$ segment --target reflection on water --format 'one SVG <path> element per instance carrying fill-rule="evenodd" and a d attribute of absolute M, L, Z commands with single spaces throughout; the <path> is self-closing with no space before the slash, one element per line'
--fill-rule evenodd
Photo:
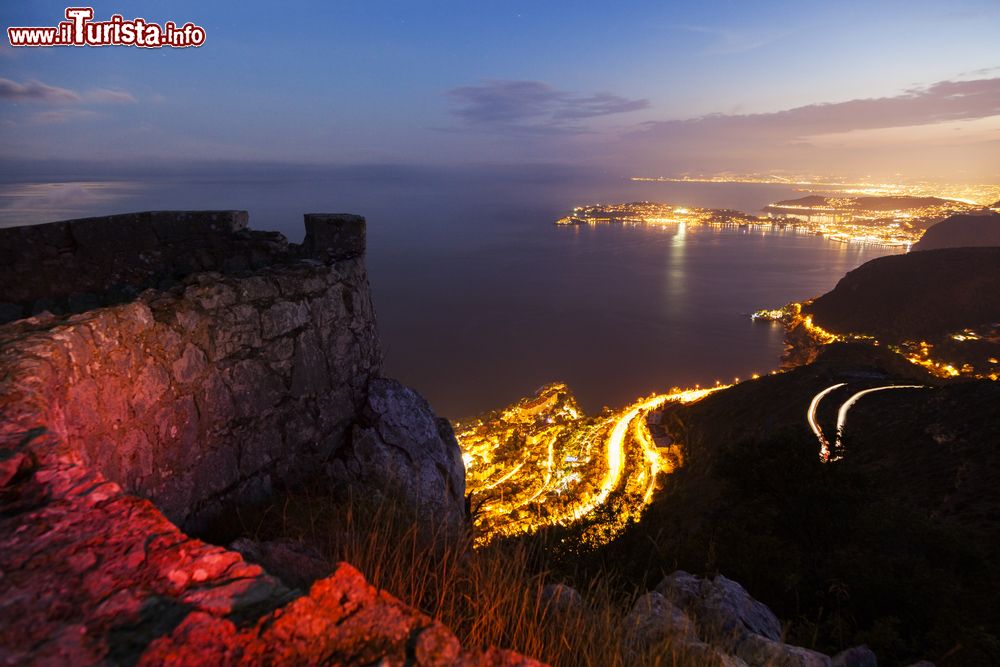
<path fill-rule="evenodd" d="M 61 182 L 36 182 L 0 184 L 0 227 L 39 223 L 84 215 L 91 210 L 113 205 L 126 206 L 128 199 L 137 195 L 142 189 L 142 184 L 123 181 L 65 181 Z"/>
<path fill-rule="evenodd" d="M 890 249 L 837 243 L 789 230 L 751 231 L 694 225 L 557 227 L 552 223 L 581 201 L 663 201 L 692 206 L 733 208 L 756 213 L 769 202 L 797 194 L 789 187 L 757 185 L 639 183 L 554 168 L 436 170 L 368 167 L 328 171 L 238 170 L 230 167 L 129 179 L 122 172 L 84 183 L 40 174 L 30 182 L 0 184 L 0 225 L 150 209 L 249 209 L 253 228 L 282 230 L 291 240 L 301 240 L 303 212 L 357 212 L 369 220 L 369 268 L 388 373 L 423 392 L 439 412 L 454 419 L 504 405 L 551 381 L 567 381 L 587 411 L 627 404 L 640 395 L 763 373 L 775 367 L 782 348 L 781 328 L 749 322 L 749 312 L 817 295 L 832 288 L 844 273 Z"/>
<path fill-rule="evenodd" d="M 780 326 L 750 323 L 748 314 L 762 305 L 778 305 L 826 292 L 849 270 L 889 250 L 842 244 L 788 230 L 751 235 L 732 228 L 690 227 L 681 229 L 616 226 L 566 229 L 543 225 L 496 245 L 465 249 L 462 255 L 439 262 L 430 274 L 422 272 L 420 261 L 403 259 L 391 266 L 372 264 L 381 329 L 389 347 L 389 370 L 421 388 L 449 416 L 461 416 L 503 405 L 549 381 L 566 381 L 589 412 L 606 405 L 620 406 L 650 392 L 730 380 L 775 369 L 784 344 Z"/>

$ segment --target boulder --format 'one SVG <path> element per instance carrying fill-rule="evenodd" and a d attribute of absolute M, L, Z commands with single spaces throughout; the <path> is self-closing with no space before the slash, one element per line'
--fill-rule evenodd
<path fill-rule="evenodd" d="M 741 635 L 748 633 L 758 635 L 774 641 L 780 640 L 782 633 L 781 623 L 767 606 L 751 597 L 741 585 L 721 575 L 717 575 L 712 581 L 703 581 L 703 593 L 697 611 L 698 620 L 706 630 L 722 635 Z"/>
<path fill-rule="evenodd" d="M 693 641 L 679 646 L 677 653 L 680 659 L 678 664 L 689 664 L 714 667 L 747 667 L 747 663 L 738 657 L 724 653 L 716 647 L 700 641 Z"/>
<path fill-rule="evenodd" d="M 723 643 L 723 647 L 744 661 L 750 666 L 771 667 L 831 667 L 831 659 L 825 655 L 805 648 L 794 646 L 777 641 L 752 633 L 746 633 L 739 639 L 731 643 Z"/>
<path fill-rule="evenodd" d="M 751 597 L 741 585 L 721 575 L 717 575 L 712 579 L 703 579 L 679 570 L 662 579 L 655 592 L 695 621 L 697 634 L 727 660 L 734 659 L 751 666 L 786 667 L 827 667 L 833 664 L 828 656 L 808 649 L 783 643 L 781 622 L 767 606 Z M 845 651 L 844 659 L 859 660 L 842 664 L 867 666 L 865 659 L 867 647 L 859 647 L 848 655 Z M 692 644 L 687 647 L 692 651 L 705 651 Z M 718 662 L 721 658 L 712 657 L 709 661 Z"/>
<path fill-rule="evenodd" d="M 780 640 L 782 632 L 781 623 L 767 606 L 751 597 L 741 585 L 719 574 L 713 580 L 701 579 L 683 571 L 677 571 L 666 577 L 655 590 L 696 618 L 703 631 L 710 635 L 722 637 L 740 637 L 748 632 L 776 641 Z"/>
<path fill-rule="evenodd" d="M 366 486 L 375 493 L 403 500 L 420 513 L 440 521 L 444 527 L 460 529 L 465 523 L 465 470 L 459 446 L 449 422 L 436 416 L 425 399 L 411 389 L 394 380 L 376 377 L 369 385 L 367 399 L 361 413 L 361 422 L 354 427 L 350 444 L 339 458 L 340 465 L 331 465 L 331 476 L 341 478 L 355 489 Z"/>
<path fill-rule="evenodd" d="M 831 660 L 833 667 L 877 667 L 877 658 L 874 652 L 866 645 L 861 645 L 854 647 L 848 648 L 834 656 Z"/>
<path fill-rule="evenodd" d="M 625 624 L 631 634 L 630 640 L 638 650 L 669 640 L 685 642 L 698 638 L 695 625 L 685 613 L 659 593 L 654 591 L 647 593 L 639 598 L 626 618 Z"/>
<path fill-rule="evenodd" d="M 672 602 L 684 609 L 690 609 L 701 598 L 702 580 L 698 577 L 682 570 L 677 570 L 663 579 L 655 590 Z"/>
<path fill-rule="evenodd" d="M 544 609 L 557 613 L 578 612 L 582 611 L 584 606 L 583 599 L 579 592 L 573 587 L 560 583 L 546 585 L 541 592 L 541 602 Z"/>

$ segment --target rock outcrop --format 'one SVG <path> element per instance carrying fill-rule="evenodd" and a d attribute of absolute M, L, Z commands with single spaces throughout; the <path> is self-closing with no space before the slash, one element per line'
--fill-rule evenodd
<path fill-rule="evenodd" d="M 426 401 L 415 392 L 396 381 L 378 378 L 370 383 L 366 402 L 361 412 L 361 421 L 355 425 L 350 442 L 343 455 L 337 458 L 331 468 L 330 477 L 352 483 L 359 481 L 386 494 L 406 501 L 408 505 L 443 519 L 446 525 L 459 525 L 464 518 L 465 472 L 461 452 L 449 421 L 435 417 Z"/>
<path fill-rule="evenodd" d="M 342 563 L 303 595 L 231 551 L 186 536 L 148 501 L 127 494 L 63 450 L 52 434 L 36 432 L 4 459 L 15 473 L 0 480 L 0 665 L 40 664 L 59 665 L 130 664 L 150 665 L 369 664 L 459 665 L 539 665 L 504 650 L 464 651 L 450 631 L 387 594 L 373 589 L 353 567 Z"/>
<path fill-rule="evenodd" d="M 712 579 L 703 579 L 682 571 L 676 571 L 664 579 L 656 588 L 638 599 L 627 619 L 637 645 L 646 646 L 654 642 L 671 641 L 680 653 L 707 663 L 737 666 L 741 665 L 777 667 L 830 667 L 831 659 L 823 654 L 782 642 L 782 624 L 767 606 L 751 597 L 739 584 L 719 574 Z"/>
<path fill-rule="evenodd" d="M 181 532 L 199 529 L 230 506 L 262 499 L 276 486 L 290 486 L 316 475 L 368 492 L 393 486 L 453 523 L 464 519 L 464 471 L 452 431 L 413 391 L 380 377 L 381 359 L 364 262 L 364 220 L 356 216 L 306 215 L 306 241 L 298 247 L 275 235 L 245 230 L 246 214 L 238 212 L 160 212 L 2 231 L 4 252 L 15 251 L 1 271 L 0 298 L 10 316 L 36 315 L 0 326 L 0 618 L 0 663 L 99 664 L 256 664 L 261 659 L 299 664 L 365 664 L 383 659 L 389 664 L 530 664 L 508 653 L 463 653 L 450 632 L 367 584 L 346 564 L 315 583 L 307 597 L 243 559 L 239 553 L 206 544 Z"/>

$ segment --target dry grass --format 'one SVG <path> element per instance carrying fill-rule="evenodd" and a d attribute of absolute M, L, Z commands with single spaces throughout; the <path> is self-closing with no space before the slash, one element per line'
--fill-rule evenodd
<path fill-rule="evenodd" d="M 241 517 L 246 533 L 257 539 L 295 539 L 316 548 L 332 562 L 347 561 L 364 573 L 369 582 L 418 608 L 450 628 L 467 648 L 494 646 L 508 648 L 559 667 L 585 665 L 608 667 L 643 665 L 671 667 L 698 664 L 667 643 L 639 651 L 633 650 L 628 639 L 630 632 L 624 620 L 637 594 L 625 595 L 607 578 L 595 579 L 583 592 L 583 607 L 562 609 L 545 601 L 542 592 L 546 584 L 553 583 L 544 567 L 544 552 L 538 540 L 520 540 L 473 549 L 470 536 L 446 537 L 429 528 L 418 529 L 413 515 L 396 503 L 338 502 L 326 495 L 304 493 L 287 497 L 252 517 Z"/>

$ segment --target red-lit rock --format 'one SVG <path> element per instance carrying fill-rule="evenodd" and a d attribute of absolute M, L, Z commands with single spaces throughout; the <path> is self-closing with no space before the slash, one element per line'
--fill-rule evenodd
<path fill-rule="evenodd" d="M 5 486 L 0 505 L 0 629 L 0 663 L 25 664 L 47 659 L 56 664 L 86 665 L 138 661 L 145 665 L 371 664 L 385 659 L 390 664 L 447 665 L 539 665 L 507 652 L 467 653 L 446 628 L 366 583 L 360 572 L 343 563 L 301 598 L 257 566 L 246 563 L 239 554 L 185 536 L 147 501 L 123 494 L 119 487 L 84 467 L 51 461 L 35 472 Z"/>

